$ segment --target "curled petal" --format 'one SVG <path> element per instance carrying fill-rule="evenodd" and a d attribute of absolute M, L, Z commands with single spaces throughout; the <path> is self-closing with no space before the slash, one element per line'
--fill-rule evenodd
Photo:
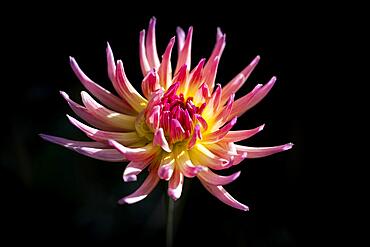
<path fill-rule="evenodd" d="M 202 139 L 202 136 L 200 130 L 200 125 L 198 124 L 196 124 L 194 128 L 194 130 L 192 135 L 188 144 L 188 149 L 192 149 L 192 147 L 196 144 L 197 140 L 198 139 Z"/>
<path fill-rule="evenodd" d="M 161 79 L 162 86 L 166 89 L 171 85 L 172 79 L 172 75 L 171 56 L 172 51 L 175 41 L 175 37 L 172 37 L 167 47 L 163 56 L 162 57 L 162 62 L 159 68 L 159 75 Z"/>
<path fill-rule="evenodd" d="M 212 62 L 210 61 L 214 61 L 216 57 L 218 57 L 220 58 L 222 54 L 226 44 L 226 35 L 224 34 L 220 34 L 222 35 L 218 38 L 214 48 L 212 52 L 211 56 L 210 56 L 208 61 L 204 68 L 205 75 L 206 74 L 210 72 L 212 66 Z"/>
<path fill-rule="evenodd" d="M 184 150 L 178 151 L 180 150 L 177 150 L 175 158 L 176 160 L 176 165 L 185 176 L 191 178 L 195 176 L 200 172 L 208 170 L 209 169 L 205 166 L 201 165 L 193 165 L 193 164 L 188 153 L 188 151 Z"/>
<path fill-rule="evenodd" d="M 131 84 L 127 78 L 125 72 L 124 73 L 124 68 L 121 60 L 119 60 L 117 64 L 116 79 L 116 80 L 117 81 L 113 82 L 113 85 L 116 90 L 120 95 L 122 98 L 126 99 L 130 106 L 138 112 L 144 110 L 147 104 L 147 100 L 141 96 Z"/>
<path fill-rule="evenodd" d="M 248 154 L 248 158 L 258 158 L 267 156 L 284 151 L 291 149 L 293 147 L 293 143 L 288 143 L 286 144 L 277 146 L 269 147 L 250 147 L 238 145 L 235 145 L 238 152 L 238 153 L 245 152 Z"/>
<path fill-rule="evenodd" d="M 166 180 L 167 182 L 172 176 L 173 172 L 175 168 L 175 160 L 171 152 L 170 154 L 166 154 L 162 159 L 160 165 L 158 169 L 158 176 L 162 179 Z"/>
<path fill-rule="evenodd" d="M 204 71 L 204 82 L 207 83 L 208 86 L 211 92 L 213 91 L 214 86 L 217 73 L 217 71 L 220 59 L 217 55 L 211 62 L 209 71 Z"/>
<path fill-rule="evenodd" d="M 152 69 L 151 71 L 147 73 L 143 80 L 141 85 L 144 96 L 148 99 L 150 99 L 153 92 L 154 92 L 159 89 L 160 89 L 159 78 L 159 76 L 155 69 Z"/>
<path fill-rule="evenodd" d="M 126 161 L 122 154 L 115 149 L 111 149 L 108 145 L 102 143 L 96 142 L 83 142 L 71 140 L 54 136 L 46 135 L 44 134 L 40 134 L 40 137 L 46 140 L 51 142 L 62 146 L 81 154 L 95 159 L 112 162 L 119 162 Z"/>
<path fill-rule="evenodd" d="M 181 173 L 179 169 L 175 168 L 175 169 L 171 178 L 169 182 L 168 189 L 168 195 L 174 200 L 178 200 L 176 199 L 180 198 L 182 191 L 184 179 L 184 175 Z"/>
<path fill-rule="evenodd" d="M 152 170 L 144 181 L 142 185 L 133 193 L 123 198 L 118 201 L 119 204 L 126 204 L 124 203 L 130 204 L 135 203 L 144 199 L 150 193 L 151 193 L 157 184 L 159 180 L 159 178 L 154 170 Z"/>
<path fill-rule="evenodd" d="M 201 182 L 204 187 L 212 194 L 221 201 L 230 206 L 244 211 L 248 211 L 249 209 L 247 206 L 239 202 L 232 197 L 222 186 L 218 186 L 212 185 L 207 183 L 201 179 L 200 180 Z"/>
<path fill-rule="evenodd" d="M 223 137 L 223 141 L 230 142 L 236 142 L 244 140 L 249 138 L 253 136 L 259 132 L 262 131 L 265 125 L 264 124 L 260 126 L 253 129 L 247 130 L 234 131 L 230 131 Z"/>
<path fill-rule="evenodd" d="M 182 49 L 183 49 L 185 41 L 185 34 L 184 30 L 180 27 L 177 27 L 176 30 L 178 41 L 178 52 L 179 54 Z"/>
<path fill-rule="evenodd" d="M 229 161 L 216 155 L 204 146 L 203 145 L 198 143 L 192 148 L 194 149 L 189 150 L 189 154 L 192 161 L 197 165 L 202 165 L 216 170 L 220 170 L 225 169 L 229 167 L 230 163 Z"/>
<path fill-rule="evenodd" d="M 187 34 L 184 44 L 180 52 L 179 52 L 177 64 L 175 71 L 175 75 L 183 65 L 186 64 L 188 69 L 190 69 L 191 63 L 191 47 L 192 41 L 193 27 L 190 27 Z"/>
<path fill-rule="evenodd" d="M 156 18 L 154 17 L 152 17 L 149 23 L 148 36 L 147 34 L 146 43 L 146 52 L 148 61 L 151 68 L 159 69 L 160 62 L 158 56 L 156 44 L 156 33 L 155 35 Z"/>
<path fill-rule="evenodd" d="M 230 95 L 235 93 L 243 86 L 245 82 L 249 77 L 252 72 L 257 65 L 260 59 L 260 56 L 256 56 L 252 62 L 246 67 L 236 76 L 228 83 L 226 85 L 223 89 L 223 92 L 221 102 L 225 103 L 230 96 Z"/>
<path fill-rule="evenodd" d="M 86 89 L 89 91 L 96 97 L 104 104 L 108 106 L 111 109 L 121 113 L 129 114 L 133 114 L 135 113 L 131 106 L 123 99 L 121 99 L 114 95 L 110 92 L 97 84 L 87 77 L 79 67 L 77 63 L 73 57 L 70 57 L 70 64 L 74 72 Z"/>
<path fill-rule="evenodd" d="M 138 148 L 132 148 L 126 147 L 114 140 L 109 140 L 108 143 L 112 146 L 116 148 L 126 159 L 134 161 L 141 161 L 146 160 L 154 156 L 158 151 L 158 149 L 154 147 L 151 143 L 146 145 L 146 146 Z"/>
<path fill-rule="evenodd" d="M 164 135 L 164 132 L 162 128 L 158 128 L 160 129 L 157 129 L 154 135 L 153 144 L 154 145 L 159 145 L 163 150 L 167 152 L 171 152 L 171 150 L 167 141 Z"/>
<path fill-rule="evenodd" d="M 276 77 L 272 77 L 272 78 L 267 84 L 263 86 L 259 83 L 251 92 L 239 99 L 234 102 L 234 106 L 229 118 L 231 118 L 234 116 L 240 116 L 243 114 L 262 100 L 268 93 L 272 88 L 275 83 L 276 79 Z"/>
<path fill-rule="evenodd" d="M 102 131 L 88 126 L 84 124 L 72 117 L 68 115 L 67 116 L 68 118 L 71 123 L 85 133 L 86 135 L 94 140 L 99 141 L 108 141 L 109 139 L 113 139 L 125 145 L 131 145 L 138 142 L 142 140 L 137 134 L 136 132 L 130 132 L 124 133 L 118 132 Z"/>
<path fill-rule="evenodd" d="M 116 131 L 122 129 L 120 128 L 118 129 L 102 121 L 95 116 L 91 113 L 83 106 L 80 105 L 73 101 L 69 98 L 68 94 L 62 91 L 59 92 L 66 101 L 75 114 L 79 116 L 82 119 L 94 126 L 100 129 L 112 131 Z"/>
<path fill-rule="evenodd" d="M 238 178 L 240 174 L 240 171 L 237 172 L 233 174 L 227 176 L 223 176 L 216 174 L 210 170 L 206 170 L 208 171 L 203 171 L 198 174 L 197 176 L 205 182 L 212 185 L 224 185 L 228 184 L 232 182 Z"/>
<path fill-rule="evenodd" d="M 81 95 L 82 99 L 85 106 L 89 112 L 101 121 L 106 123 L 111 126 L 119 130 L 127 131 L 128 130 L 135 130 L 135 121 L 136 117 L 135 116 L 127 115 L 115 112 L 108 109 L 103 106 L 97 102 L 87 93 L 83 91 L 82 90 Z"/>
<path fill-rule="evenodd" d="M 147 57 L 146 53 L 145 40 L 145 30 L 142 30 L 140 33 L 139 44 L 139 48 L 140 64 L 143 75 L 144 76 L 151 70 L 150 67 Z"/>
<path fill-rule="evenodd" d="M 225 136 L 226 136 L 230 129 L 236 124 L 237 118 L 238 117 L 234 117 L 230 122 L 220 129 L 216 131 L 209 134 L 205 135 L 202 141 L 204 143 L 212 143 L 217 142 L 223 138 Z"/>
<path fill-rule="evenodd" d="M 125 182 L 129 182 L 136 181 L 137 179 L 137 175 L 143 170 L 150 164 L 151 159 L 147 159 L 149 160 L 137 161 L 131 161 L 126 167 L 123 173 L 123 179 Z"/>
<path fill-rule="evenodd" d="M 188 95 L 193 96 L 196 92 L 196 91 L 199 87 L 200 86 L 202 81 L 203 67 L 205 63 L 205 58 L 201 59 L 195 68 L 190 72 L 189 79 L 189 87 L 187 93 Z"/>
<path fill-rule="evenodd" d="M 112 82 L 115 80 L 116 67 L 115 64 L 114 56 L 111 48 L 108 42 L 107 43 L 106 53 L 107 55 L 107 64 L 108 76 Z"/>

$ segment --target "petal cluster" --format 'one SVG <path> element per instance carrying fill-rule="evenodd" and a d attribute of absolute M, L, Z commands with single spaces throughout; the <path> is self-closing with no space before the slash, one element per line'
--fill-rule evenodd
<path fill-rule="evenodd" d="M 226 35 L 218 29 L 214 48 L 208 60 L 202 59 L 191 69 L 191 51 L 193 28 L 189 28 L 186 34 L 181 28 L 177 28 L 177 43 L 178 57 L 176 66 L 171 65 L 171 56 L 176 37 L 171 38 L 161 58 L 158 57 L 155 34 L 156 18 L 151 18 L 147 32 L 141 30 L 139 41 L 140 64 L 143 76 L 141 85 L 142 95 L 135 89 L 126 76 L 122 61 L 116 62 L 109 44 L 106 49 L 108 75 L 116 92 L 116 95 L 101 87 L 84 74 L 73 57 L 69 59 L 72 69 L 87 91 L 81 91 L 82 105 L 75 102 L 64 91 L 61 94 L 73 111 L 85 123 L 67 115 L 70 122 L 93 140 L 89 142 L 76 141 L 48 135 L 41 134 L 41 138 L 96 159 L 113 162 L 129 162 L 123 173 L 123 181 L 128 182 L 136 181 L 139 174 L 144 170 L 149 170 L 148 176 L 135 192 L 119 200 L 121 204 L 138 202 L 146 197 L 155 187 L 160 180 L 168 180 L 168 195 L 175 200 L 180 198 L 185 177 L 190 178 L 197 177 L 205 188 L 218 199 L 232 207 L 247 211 L 248 207 L 234 199 L 223 187 L 239 177 L 240 171 L 230 175 L 219 175 L 215 172 L 237 165 L 246 158 L 259 158 L 290 149 L 293 143 L 270 147 L 252 147 L 239 145 L 235 143 L 249 138 L 261 131 L 264 125 L 248 130 L 231 130 L 239 117 L 263 99 L 275 84 L 276 78 L 274 77 L 264 85 L 259 84 L 250 92 L 235 101 L 235 94 L 243 85 L 260 60 L 259 55 L 236 76 L 222 88 L 220 84 L 215 84 L 218 65 L 226 43 Z"/>

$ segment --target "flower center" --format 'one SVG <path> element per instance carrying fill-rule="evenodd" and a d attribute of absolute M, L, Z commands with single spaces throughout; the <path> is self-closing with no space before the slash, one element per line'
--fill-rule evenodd
<path fill-rule="evenodd" d="M 148 105 L 145 115 L 148 127 L 154 132 L 161 127 L 169 144 L 184 141 L 188 139 L 201 138 L 200 127 L 205 131 L 207 128 L 207 124 L 201 115 L 206 105 L 206 103 L 201 104 L 200 106 L 196 106 L 193 102 L 193 98 L 189 97 L 185 99 L 183 93 L 177 93 L 180 85 L 180 82 L 172 84 L 164 94 L 160 92 L 156 94 Z"/>

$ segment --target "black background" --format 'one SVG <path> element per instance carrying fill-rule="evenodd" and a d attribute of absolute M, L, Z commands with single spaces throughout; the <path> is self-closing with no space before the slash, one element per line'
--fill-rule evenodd
<path fill-rule="evenodd" d="M 327 13 L 336 14 L 336 9 L 305 5 L 276 8 L 270 5 L 252 6 L 247 3 L 223 5 L 215 3 L 207 8 L 197 3 L 185 3 L 160 5 L 137 2 L 134 7 L 106 4 L 93 9 L 54 4 L 16 7 L 12 18 L 5 20 L 6 42 L 3 47 L 7 62 L 2 99 L 6 116 L 4 136 L 7 141 L 1 152 L 2 160 L 0 177 L 2 201 L 1 218 L 3 239 L 18 241 L 25 240 L 31 243 L 48 244 L 57 242 L 96 243 L 118 243 L 124 245 L 134 242 L 139 246 L 148 243 L 164 247 L 166 214 L 165 207 L 165 183 L 163 182 L 143 201 L 133 205 L 118 206 L 116 201 L 136 188 L 145 175 L 141 176 L 138 183 L 123 183 L 121 176 L 125 164 L 111 164 L 90 159 L 41 140 L 36 134 L 45 133 L 73 139 L 88 139 L 66 121 L 65 113 L 73 114 L 57 91 L 62 90 L 70 94 L 71 98 L 79 102 L 82 86 L 69 67 L 68 56 L 74 56 L 87 75 L 109 90 L 113 90 L 107 77 L 105 55 L 106 41 L 110 42 L 116 59 L 122 59 L 129 79 L 138 89 L 142 78 L 138 58 L 138 32 L 146 27 L 152 15 L 157 18 L 157 53 L 162 54 L 170 38 L 174 35 L 177 25 L 187 29 L 191 24 L 194 28 L 193 43 L 193 66 L 201 58 L 210 56 L 213 46 L 218 25 L 227 35 L 227 43 L 216 80 L 223 85 L 235 75 L 257 55 L 261 56 L 260 64 L 237 96 L 242 96 L 258 83 L 265 83 L 276 74 L 278 81 L 270 94 L 259 104 L 239 119 L 235 129 L 252 128 L 266 122 L 265 130 L 243 144 L 254 146 L 269 146 L 292 142 L 296 145 L 292 150 L 266 158 L 246 161 L 236 167 L 242 171 L 240 178 L 226 188 L 233 196 L 250 207 L 250 212 L 243 212 L 224 205 L 207 192 L 196 179 L 186 180 L 183 196 L 176 203 L 176 225 L 175 246 L 184 246 L 205 244 L 219 246 L 301 246 L 316 242 L 330 232 L 326 229 L 332 222 L 333 210 L 327 203 L 336 192 L 329 181 L 331 177 L 322 175 L 334 161 L 327 162 L 329 133 L 324 130 L 324 121 L 320 114 L 334 114 L 335 101 L 325 98 L 325 93 L 333 88 L 334 82 L 329 71 L 335 66 L 330 64 L 338 54 L 334 46 L 337 32 L 343 25 Z"/>

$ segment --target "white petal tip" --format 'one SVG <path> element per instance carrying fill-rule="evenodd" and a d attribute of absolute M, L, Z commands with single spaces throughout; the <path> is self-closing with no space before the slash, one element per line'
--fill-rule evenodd
<path fill-rule="evenodd" d="M 176 189 L 168 189 L 168 195 L 175 201 L 180 198 L 181 192 L 180 194 L 177 190 L 176 192 Z"/>
<path fill-rule="evenodd" d="M 128 176 L 123 176 L 124 183 L 125 182 L 132 182 L 137 181 L 137 176 L 135 175 L 126 175 Z"/>
<path fill-rule="evenodd" d="M 283 147 L 284 152 L 285 151 L 290 149 L 295 145 L 293 143 L 289 143 L 287 144 Z"/>
<path fill-rule="evenodd" d="M 262 131 L 264 129 L 265 125 L 266 124 L 264 124 L 260 126 L 258 130 L 258 131 Z"/>

